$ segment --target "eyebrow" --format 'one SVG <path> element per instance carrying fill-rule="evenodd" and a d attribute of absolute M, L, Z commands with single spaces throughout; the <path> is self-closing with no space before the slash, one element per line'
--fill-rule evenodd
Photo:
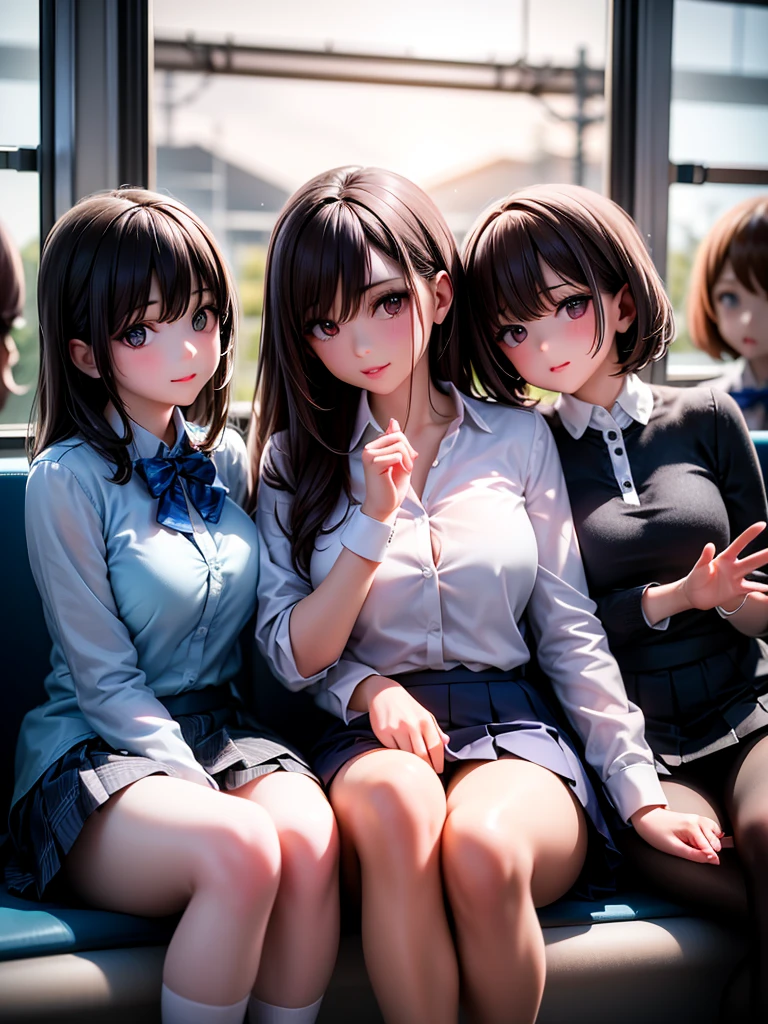
<path fill-rule="evenodd" d="M 403 281 L 405 280 L 402 274 L 394 277 L 373 281 L 363 287 L 361 292 L 365 292 L 380 285 L 388 284 L 394 281 Z"/>
<path fill-rule="evenodd" d="M 214 294 L 211 288 L 205 287 L 207 288 L 198 288 L 191 291 L 190 297 L 202 294 Z M 152 306 L 159 305 L 161 301 L 160 299 L 149 300 L 145 307 L 136 307 L 135 312 L 139 312 L 141 308 L 145 310 Z"/>

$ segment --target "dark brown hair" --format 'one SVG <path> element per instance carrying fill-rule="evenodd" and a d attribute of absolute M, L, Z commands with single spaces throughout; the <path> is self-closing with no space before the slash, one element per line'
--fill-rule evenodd
<path fill-rule="evenodd" d="M 465 243 L 463 256 L 471 313 L 468 332 L 463 342 L 462 388 L 513 403 L 522 401 L 525 383 L 500 349 L 497 339 L 500 317 L 529 322 L 549 312 L 542 262 L 565 279 L 590 290 L 597 314 L 596 352 L 604 341 L 605 323 L 599 291 L 615 296 L 626 283 L 637 307 L 637 316 L 628 330 L 616 338 L 623 375 L 638 370 L 663 355 L 674 334 L 673 312 L 661 281 L 634 222 L 616 203 L 590 190 L 572 185 L 541 185 L 516 192 L 486 209 L 472 228 Z"/>
<path fill-rule="evenodd" d="M 342 167 L 320 174 L 298 190 L 283 209 L 273 232 L 267 256 L 263 320 L 250 446 L 255 476 L 261 471 L 267 484 L 293 494 L 289 524 L 281 524 L 291 542 L 292 559 L 297 572 L 306 579 L 316 539 L 344 493 L 350 499 L 348 453 L 361 391 L 335 378 L 314 355 L 303 334 L 308 318 L 328 315 L 332 309 L 342 322 L 357 314 L 370 271 L 370 251 L 374 249 L 401 266 L 405 281 L 417 304 L 414 277 L 429 279 L 446 270 L 457 289 L 462 270 L 453 237 L 435 205 L 417 186 L 397 174 L 376 168 Z M 456 357 L 456 315 L 454 303 L 442 324 L 433 326 L 427 351 L 432 382 L 452 378 L 451 363 Z M 289 468 L 282 470 L 273 456 L 261 463 L 267 441 L 281 430 L 287 432 L 280 448 Z M 340 310 L 334 307 L 339 292 Z"/>
<path fill-rule="evenodd" d="M 688 329 L 695 345 L 713 358 L 721 358 L 725 352 L 735 357 L 739 355 L 721 336 L 717 325 L 712 293 L 715 284 L 722 272 L 726 262 L 730 262 L 737 279 L 749 291 L 755 293 L 758 287 L 768 294 L 768 196 L 762 195 L 739 203 L 718 219 L 699 247 L 692 270 L 687 305 Z"/>
<path fill-rule="evenodd" d="M 131 424 L 116 389 L 110 344 L 147 308 L 153 276 L 158 281 L 161 303 L 158 319 L 169 323 L 184 316 L 195 288 L 210 289 L 219 318 L 222 357 L 214 376 L 205 386 L 187 414 L 207 428 L 199 448 L 208 452 L 215 446 L 226 423 L 236 324 L 236 308 L 231 278 L 213 236 L 192 211 L 171 198 L 141 189 L 123 188 L 86 197 L 59 219 L 46 240 L 41 257 L 38 291 L 41 357 L 36 405 L 37 422 L 29 449 L 32 457 L 57 441 L 78 435 L 116 466 L 113 482 L 125 484 L 133 472 L 127 448 L 132 442 Z M 92 347 L 99 378 L 95 380 L 78 370 L 70 358 L 68 342 L 77 337 Z M 111 401 L 122 420 L 123 436 L 119 437 L 103 416 L 107 401 Z"/>

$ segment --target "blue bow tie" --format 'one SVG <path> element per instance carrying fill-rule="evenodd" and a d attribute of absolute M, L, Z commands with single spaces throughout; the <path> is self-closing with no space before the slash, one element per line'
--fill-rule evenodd
<path fill-rule="evenodd" d="M 762 404 L 768 406 L 768 387 L 764 388 L 747 388 L 737 391 L 731 392 L 731 396 L 743 411 L 755 405 Z"/>
<path fill-rule="evenodd" d="M 184 533 L 193 533 L 193 527 L 189 514 L 182 481 L 186 482 L 186 490 L 189 500 L 204 520 L 218 524 L 226 494 L 224 488 L 213 486 L 216 474 L 211 458 L 202 452 L 193 450 L 185 436 L 180 454 L 165 457 L 141 458 L 134 463 L 136 471 L 145 482 L 150 494 L 158 500 L 157 523 Z"/>

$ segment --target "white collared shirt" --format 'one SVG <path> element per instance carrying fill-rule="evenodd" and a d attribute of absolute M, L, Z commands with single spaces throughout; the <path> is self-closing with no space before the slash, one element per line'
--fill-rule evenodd
<path fill-rule="evenodd" d="M 574 439 L 580 439 L 589 426 L 601 433 L 610 457 L 614 475 L 625 503 L 640 506 L 640 501 L 635 486 L 622 433 L 635 421 L 647 426 L 653 409 L 653 396 L 650 387 L 633 373 L 625 378 L 623 387 L 610 412 L 602 407 L 585 402 L 572 395 L 561 394 L 554 406 L 565 428 Z"/>
<path fill-rule="evenodd" d="M 356 686 L 370 675 L 392 676 L 421 669 L 446 670 L 462 664 L 475 671 L 493 667 L 509 670 L 529 661 L 524 612 L 534 634 L 538 659 L 568 716 L 585 743 L 586 752 L 625 820 L 641 806 L 665 802 L 644 736 L 643 714 L 629 702 L 587 589 L 555 442 L 542 416 L 536 410 L 505 407 L 464 397 L 451 387 L 456 414 L 441 443 L 420 499 L 411 488 L 398 512 L 395 531 L 341 658 L 309 679 L 298 673 L 291 645 L 289 625 L 292 608 L 326 577 L 342 550 L 341 527 L 353 509 L 343 498 L 328 521 L 329 531 L 318 536 L 310 565 L 311 585 L 301 579 L 292 566 L 289 541 L 281 527 L 290 523 L 291 494 L 260 484 L 257 521 L 262 538 L 256 639 L 271 668 L 290 690 L 308 689 L 323 707 L 347 721 L 357 716 L 347 706 Z M 363 392 L 351 443 L 349 464 L 353 504 L 365 497 L 362 446 L 383 431 L 373 418 Z M 271 440 L 271 458 L 280 459 L 281 434 Z"/>

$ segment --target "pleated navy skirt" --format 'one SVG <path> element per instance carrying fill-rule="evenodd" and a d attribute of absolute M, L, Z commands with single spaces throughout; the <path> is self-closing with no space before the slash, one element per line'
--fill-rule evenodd
<path fill-rule="evenodd" d="M 615 890 L 614 873 L 620 859 L 595 790 L 571 738 L 541 695 L 524 677 L 522 668 L 506 672 L 494 669 L 477 672 L 459 667 L 448 671 L 421 671 L 393 677 L 425 708 L 433 715 L 450 740 L 445 749 L 446 768 L 441 778 L 445 786 L 451 780 L 452 768 L 468 760 L 492 761 L 505 756 L 515 756 L 547 768 L 565 781 L 585 811 L 590 827 L 590 839 L 587 861 L 574 891 L 592 898 Z M 383 747 L 371 729 L 369 717 L 366 713 L 346 725 L 340 721 L 329 728 L 312 750 L 310 758 L 315 770 L 328 786 L 343 765 L 357 755 Z"/>
<path fill-rule="evenodd" d="M 50 766 L 28 793 L 12 809 L 9 824 L 10 847 L 5 868 L 6 881 L 12 893 L 40 899 L 57 875 L 88 817 L 123 787 L 154 774 L 176 775 L 172 767 L 146 757 L 132 755 L 112 749 L 98 736 L 76 745 Z M 258 721 L 229 693 L 229 687 L 214 687 L 162 700 L 181 728 L 182 736 L 199 763 L 224 791 L 238 788 L 254 778 L 280 770 L 299 772 L 319 781 L 300 754 Z"/>

